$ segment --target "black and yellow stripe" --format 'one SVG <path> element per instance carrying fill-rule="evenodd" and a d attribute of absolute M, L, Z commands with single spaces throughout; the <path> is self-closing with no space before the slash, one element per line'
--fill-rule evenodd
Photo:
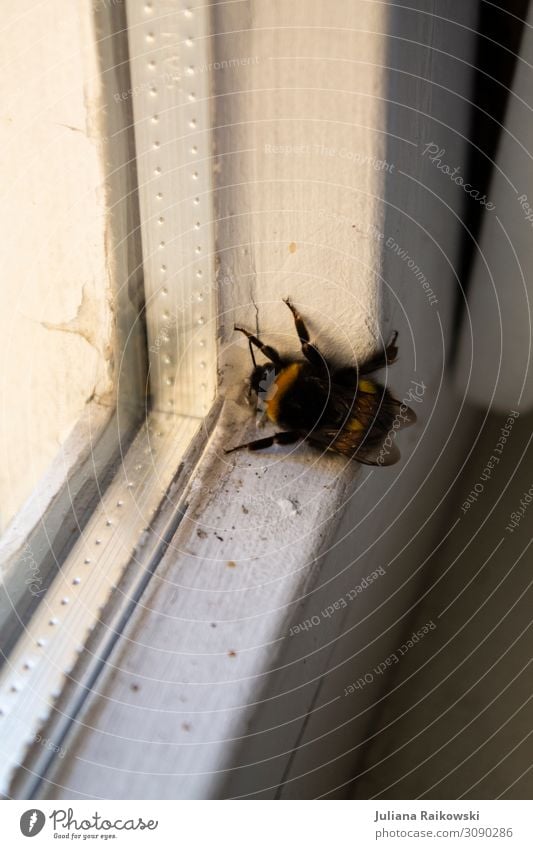
<path fill-rule="evenodd" d="M 276 377 L 269 392 L 271 396 L 266 403 L 266 412 L 269 419 L 275 423 L 278 421 L 281 406 L 284 395 L 293 387 L 299 375 L 303 364 L 295 362 L 284 368 Z"/>

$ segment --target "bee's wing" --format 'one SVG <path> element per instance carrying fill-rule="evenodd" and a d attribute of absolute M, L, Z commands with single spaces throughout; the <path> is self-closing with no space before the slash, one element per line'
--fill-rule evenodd
<path fill-rule="evenodd" d="M 366 391 L 359 386 L 356 394 L 349 388 L 336 386 L 333 395 L 335 400 L 340 402 L 339 412 L 349 409 L 351 414 L 356 418 L 362 418 L 368 427 L 372 422 L 372 427 L 388 431 L 396 421 L 394 429 L 402 429 L 415 423 L 417 419 L 415 412 L 403 402 L 399 401 L 393 397 L 388 389 L 379 384 L 373 383 L 373 392 Z"/>
<path fill-rule="evenodd" d="M 333 451 L 367 465 L 386 466 L 392 465 L 400 459 L 400 453 L 394 441 L 382 437 L 377 440 L 372 433 L 352 432 L 348 430 L 339 430 L 327 427 L 315 429 L 307 438 L 307 441 L 316 447 Z"/>
<path fill-rule="evenodd" d="M 387 396 L 384 403 L 388 406 L 393 417 L 398 419 L 399 425 L 398 429 L 402 429 L 416 423 L 417 419 L 416 413 L 412 409 L 402 402 L 396 400 L 387 391 Z"/>
<path fill-rule="evenodd" d="M 310 433 L 306 439 L 317 447 L 334 451 L 368 465 L 387 466 L 394 464 L 400 459 L 400 453 L 396 445 L 396 431 L 413 424 L 416 420 L 416 415 L 405 403 L 397 401 L 385 387 L 372 382 L 372 388 L 367 391 L 360 382 L 356 395 L 349 387 L 336 386 L 329 399 L 329 407 L 327 420 L 322 420 L 317 428 Z"/>

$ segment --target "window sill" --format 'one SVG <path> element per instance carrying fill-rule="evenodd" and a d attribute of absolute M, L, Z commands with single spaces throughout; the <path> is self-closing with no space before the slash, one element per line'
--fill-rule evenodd
<path fill-rule="evenodd" d="M 148 795 L 155 798 L 180 795 L 203 796 L 213 793 L 205 783 L 218 784 L 229 754 L 228 742 L 238 740 L 245 730 L 245 714 L 256 706 L 274 661 L 318 576 L 319 555 L 332 535 L 353 483 L 354 466 L 338 457 L 322 458 L 306 450 L 223 455 L 229 438 L 240 438 L 250 424 L 248 410 L 228 401 L 183 499 L 187 505 L 177 531 L 107 663 L 103 676 L 61 747 L 69 754 L 53 769 L 55 787 L 48 785 L 42 790 L 47 798 L 54 795 L 141 798 L 147 794 L 146 777 L 152 775 Z M 121 565 L 116 561 L 113 575 L 106 571 L 92 605 L 101 604 Z M 179 772 L 186 776 L 183 787 L 176 788 L 176 776 L 170 786 L 164 770 L 176 768 L 175 758 L 179 758 Z M 85 633 L 79 610 L 73 611 L 80 640 Z M 114 502 L 125 482 L 122 473 L 109 499 Z M 163 490 L 163 481 L 153 473 L 151 490 Z M 154 740 L 153 746 L 134 739 L 141 720 L 143 741 Z M 65 669 L 65 658 L 54 662 L 58 669 Z M 143 449 L 134 445 L 132 450 L 138 455 Z M 168 452 L 160 464 L 169 464 Z M 87 718 L 97 711 L 98 721 Z M 22 720 L 18 711 L 17 728 Z"/>
<path fill-rule="evenodd" d="M 0 718 L 3 742 L 0 775 L 1 792 L 7 793 L 11 776 L 33 742 L 44 739 L 38 732 L 53 714 L 54 731 L 48 733 L 46 739 L 61 738 L 69 724 L 67 715 L 52 710 L 69 680 L 76 680 L 74 703 L 80 704 L 80 691 L 96 677 L 110 646 L 120 633 L 122 620 L 129 605 L 134 604 L 143 582 L 148 579 L 161 541 L 146 531 L 162 504 L 171 497 L 169 490 L 173 480 L 186 467 L 180 461 L 200 427 L 200 419 L 152 413 L 136 435 L 107 489 L 100 495 L 99 502 L 33 615 L 6 660 L 0 674 Z M 73 671 L 93 630 L 97 633 L 97 643 L 85 659 L 84 679 L 77 679 Z M 48 762 L 56 749 L 37 746 L 37 760 Z M 127 593 L 121 592 L 124 576 L 129 584 Z M 62 518 L 51 509 L 55 524 Z M 136 573 L 130 578 L 127 566 Z M 64 492 L 69 492 L 68 480 Z"/>
<path fill-rule="evenodd" d="M 274 794 L 309 719 L 327 713 L 334 701 L 351 711 L 338 680 L 351 679 L 354 665 L 331 661 L 340 637 L 357 627 L 362 643 L 355 660 L 359 672 L 388 652 L 408 611 L 405 597 L 417 592 L 419 568 L 413 569 L 413 557 L 421 561 L 434 527 L 419 535 L 427 500 L 423 492 L 417 497 L 418 525 L 413 538 L 413 518 L 405 522 L 407 538 L 416 540 L 394 574 L 391 566 L 387 587 L 372 590 L 355 606 L 321 622 L 321 628 L 294 628 L 310 619 L 310 601 L 324 608 L 338 597 L 339 580 L 354 586 L 378 564 L 396 560 L 401 539 L 391 532 L 383 545 L 382 537 L 389 525 L 401 523 L 406 491 L 427 474 L 423 450 L 418 448 L 414 482 L 393 487 L 398 475 L 410 478 L 409 461 L 401 468 L 366 470 L 335 457 L 320 458 L 304 447 L 290 453 L 286 449 L 259 454 L 223 455 L 229 439 L 241 439 L 249 425 L 249 411 L 228 401 L 179 504 L 170 499 L 157 516 L 146 546 L 169 545 L 157 568 L 133 563 L 128 586 L 120 586 L 123 604 L 135 602 L 126 623 L 117 628 L 117 612 L 102 614 L 101 633 L 118 635 L 100 665 L 98 680 L 74 668 L 70 678 L 87 683 L 88 696 L 78 713 L 65 700 L 58 701 L 52 714 L 63 720 L 62 734 L 53 735 L 50 724 L 40 731 L 40 739 L 54 739 L 61 756 L 54 759 L 37 794 L 42 798 L 211 798 L 247 794 L 247 768 L 267 770 L 263 794 Z M 9 792 L 24 798 L 34 774 L 41 775 L 42 746 L 35 745 Z M 386 602 L 396 610 L 390 626 L 378 622 L 379 639 L 368 637 L 366 620 Z M 356 537 L 333 540 L 341 512 L 351 500 L 348 523 Z M 335 695 L 316 704 L 325 676 L 333 672 Z M 106 573 L 101 582 L 107 594 L 114 577 Z M 159 494 L 161 482 L 157 474 L 150 476 Z M 168 469 L 169 453 L 159 463 Z M 245 744 L 249 748 L 246 758 L 239 754 Z M 263 724 L 255 718 L 262 713 L 268 716 Z M 443 416 L 439 426 L 445 430 L 449 425 Z M 375 509 L 384 500 L 383 515 Z M 373 520 L 358 528 L 369 514 Z M 358 625 L 348 624 L 357 613 Z M 450 475 L 449 463 L 441 475 Z"/>

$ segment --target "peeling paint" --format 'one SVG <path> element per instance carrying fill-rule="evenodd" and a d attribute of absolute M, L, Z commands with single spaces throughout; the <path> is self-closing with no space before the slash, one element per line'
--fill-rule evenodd
<path fill-rule="evenodd" d="M 67 322 L 55 323 L 41 320 L 40 324 L 46 329 L 56 331 L 72 333 L 79 335 L 87 341 L 100 355 L 105 354 L 99 344 L 100 316 L 100 312 L 96 300 L 88 294 L 88 287 L 83 285 L 81 301 L 78 308 L 75 316 Z"/>

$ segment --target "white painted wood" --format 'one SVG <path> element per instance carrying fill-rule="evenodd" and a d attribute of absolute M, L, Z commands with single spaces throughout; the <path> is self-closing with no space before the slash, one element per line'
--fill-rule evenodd
<path fill-rule="evenodd" d="M 422 154 L 424 142 L 440 137 L 462 163 L 475 6 L 460 10 L 457 27 L 447 27 L 441 18 L 452 17 L 451 3 L 440 17 L 398 9 L 392 19 L 390 5 L 362 2 L 336 5 L 314 2 L 218 4 L 215 8 L 214 69 L 220 313 L 224 391 L 241 405 L 229 401 L 190 487 L 189 510 L 94 691 L 63 742 L 65 757 L 57 761 L 39 792 L 42 798 L 210 798 L 231 795 L 319 795 L 350 777 L 374 698 L 369 691 L 357 708 L 342 698 L 342 686 L 390 652 L 414 601 L 426 556 L 443 539 L 442 520 L 447 484 L 456 472 L 471 422 L 466 421 L 444 458 L 440 451 L 454 425 L 453 393 L 442 379 L 449 333 L 460 196 L 450 181 L 441 181 Z M 356 357 L 372 351 L 395 326 L 401 330 L 401 361 L 387 377 L 399 398 L 407 394 L 414 379 L 425 384 L 419 426 L 402 436 L 403 463 L 390 469 L 368 470 L 302 449 L 222 456 L 222 449 L 254 431 L 251 411 L 242 404 L 242 382 L 250 367 L 245 344 L 231 333 L 236 318 L 285 349 L 294 349 L 294 329 L 281 297 L 292 294 L 324 349 Z M 386 566 L 386 576 L 343 613 L 321 621 L 299 644 L 288 630 L 331 603 L 378 566 Z M 435 308 L 408 262 L 410 258 L 424 271 L 439 301 Z M 398 78 L 384 70 L 393 55 L 401 63 Z M 341 150 L 351 151 L 360 158 L 348 167 Z M 405 99 L 406 107 L 391 108 L 394 92 Z M 406 256 L 385 246 L 392 235 Z M 293 146 L 272 154 L 265 144 Z"/>
<path fill-rule="evenodd" d="M 6 352 L 2 372 L 5 404 L 1 442 L 9 457 L 2 465 L 4 483 L 0 483 L 0 506 L 20 507 L 3 536 L 0 547 L 0 571 L 9 583 L 8 594 L 14 611 L 24 618 L 17 606 L 18 595 L 27 591 L 27 558 L 21 564 L 21 549 L 31 546 L 33 564 L 45 571 L 42 561 L 58 559 L 66 544 L 60 539 L 84 523 L 84 511 L 96 489 L 103 487 L 107 468 L 126 446 L 145 409 L 147 363 L 143 326 L 139 314 L 143 300 L 131 111 L 131 103 L 116 100 L 113 94 L 129 85 L 124 9 L 119 5 L 81 3 L 75 11 L 58 2 L 44 7 L 27 2 L 26 15 L 9 24 L 13 30 L 9 39 L 19 54 L 31 34 L 39 45 L 44 32 L 47 47 L 33 53 L 22 69 L 15 61 L 2 81 L 9 86 L 11 72 L 26 86 L 23 96 L 14 97 L 6 127 L 5 165 L 9 166 L 9 156 L 28 158 L 24 168 L 10 168 L 4 209 L 25 222 L 18 235 L 10 223 L 11 238 L 4 246 L 9 255 L 5 318 L 11 325 L 2 335 L 3 342 L 14 332 L 15 344 Z M 108 381 L 105 387 L 86 382 L 95 362 Z M 16 293 L 28 309 L 11 311 L 11 299 Z M 7 478 L 12 462 L 18 467 L 14 486 Z M 23 404 L 29 409 L 27 433 L 21 418 Z M 20 499 L 27 489 L 28 500 L 21 508 Z M 80 300 L 76 315 L 69 307 Z M 22 572 L 22 583 L 16 588 L 17 574 Z M 31 367 L 23 372 L 25 360 L 31 360 Z M 24 239 L 32 242 L 32 251 L 27 250 Z M 90 493 L 90 480 L 99 479 Z"/>
<path fill-rule="evenodd" d="M 169 488 L 182 455 L 199 427 L 194 418 L 179 418 L 172 414 L 154 414 L 146 422 L 75 546 L 0 672 L 0 793 L 6 794 L 15 769 L 22 762 L 26 749 L 33 744 L 37 732 L 48 716 L 102 610 L 119 582 L 128 563 L 139 558 L 139 569 L 142 569 L 142 548 L 147 539 L 149 527 L 163 496 Z"/>
<path fill-rule="evenodd" d="M 383 195 L 389 164 L 386 160 L 385 96 L 381 67 L 384 62 L 386 11 L 379 3 L 330 4 L 318 0 L 291 3 L 277 2 L 214 5 L 214 57 L 221 69 L 213 72 L 216 131 L 216 181 L 218 271 L 223 345 L 221 359 L 227 383 L 236 385 L 248 373 L 245 339 L 233 333 L 233 321 L 255 328 L 285 350 L 297 351 L 291 320 L 280 298 L 290 295 L 308 318 L 310 329 L 327 351 L 352 360 L 374 350 L 380 343 L 383 291 L 379 277 L 381 248 L 371 233 L 382 230 L 383 206 L 376 200 Z"/>
<path fill-rule="evenodd" d="M 155 408 L 165 412 L 202 416 L 207 413 L 214 397 L 216 382 L 216 291 L 214 285 L 212 186 L 212 144 L 209 108 L 209 41 L 207 37 L 209 7 L 168 0 L 153 0 L 149 3 L 127 0 L 127 9 L 132 89 L 116 93 L 116 98 L 132 98 L 135 123 L 136 155 L 139 189 L 146 312 L 150 367 L 150 390 Z"/>
<path fill-rule="evenodd" d="M 3 402 L 0 424 L 0 527 L 4 529 L 36 485 L 81 414 L 89 397 L 108 398 L 114 389 L 114 372 L 111 361 L 112 321 L 106 254 L 106 211 L 100 136 L 94 122 L 98 107 L 99 79 L 90 0 L 73 4 L 65 0 L 44 3 L 26 0 L 4 11 L 2 25 L 4 46 L 0 98 L 2 105 L 2 202 L 3 232 L 10 235 L 2 242 L 3 306 L 0 317 L 0 391 Z"/>
<path fill-rule="evenodd" d="M 102 162 L 102 184 L 99 191 L 105 201 L 105 225 L 106 277 L 101 279 L 114 313 L 114 326 L 110 341 L 114 362 L 120 364 L 120 376 L 111 393 L 104 398 L 97 395 L 85 406 L 72 431 L 62 443 L 51 464 L 32 491 L 29 499 L 2 535 L 0 543 L 0 567 L 2 574 L 14 579 L 19 568 L 15 560 L 25 545 L 29 544 L 35 561 L 41 561 L 52 548 L 58 556 L 57 535 L 68 522 L 69 511 L 77 513 L 73 526 L 83 521 L 83 510 L 74 508 L 82 491 L 89 503 L 88 482 L 95 475 L 98 479 L 98 487 L 103 488 L 106 471 L 120 450 L 124 450 L 135 426 L 144 412 L 147 368 L 144 336 L 139 314 L 143 299 L 140 247 L 136 232 L 138 225 L 135 170 L 132 166 L 134 150 L 131 128 L 131 105 L 126 101 L 117 102 L 114 95 L 128 84 L 127 40 L 123 7 L 99 5 L 94 11 L 94 29 L 83 34 L 86 49 L 97 53 L 98 69 L 89 84 L 96 90 L 90 118 L 93 138 Z M 13 602 L 13 581 L 10 581 L 10 597 Z M 44 413 L 52 414 L 52 407 L 46 406 Z M 27 590 L 23 582 L 18 589 Z"/>
<path fill-rule="evenodd" d="M 235 781 L 228 786 L 228 778 L 236 778 L 242 795 L 274 795 L 305 718 L 316 697 L 322 676 L 329 668 L 328 640 L 336 641 L 348 624 L 340 618 L 333 620 L 333 635 L 325 624 L 318 631 L 318 641 L 326 640 L 325 651 L 318 644 L 299 643 L 299 659 L 295 661 L 296 637 L 289 638 L 290 627 L 309 617 L 309 602 L 336 600 L 336 575 L 329 567 L 323 575 L 323 559 L 317 555 L 334 544 L 335 513 L 353 497 L 361 508 L 363 486 L 365 509 L 374 510 L 367 481 L 337 457 L 313 463 L 307 455 L 243 456 L 234 467 L 220 453 L 230 433 L 239 435 L 247 424 L 242 411 L 228 403 L 225 416 L 192 483 L 187 512 L 174 539 L 88 701 L 61 745 L 62 758 L 57 760 L 39 794 L 42 798 L 213 798 L 234 794 Z M 378 597 L 364 596 L 365 607 L 387 599 L 397 563 L 392 564 L 385 585 L 377 589 Z M 255 725 L 260 709 L 279 714 L 270 734 Z M 370 571 L 368 555 L 347 574 L 352 586 Z M 399 507 L 390 496 L 377 531 L 386 531 L 386 517 Z M 365 664 L 373 647 L 368 644 L 374 636 L 363 638 Z M 382 489 L 397 474 L 390 471 L 376 488 Z M 353 663 L 338 677 L 351 680 Z M 370 540 L 357 533 L 357 543 L 366 548 Z M 402 563 L 405 571 L 414 553 L 409 550 Z M 337 571 L 347 567 L 346 554 L 337 563 Z M 255 756 L 262 736 L 265 740 L 260 758 Z M 262 783 L 265 771 L 277 781 Z"/>
<path fill-rule="evenodd" d="M 103 681 L 97 685 L 98 699 L 91 698 L 73 731 L 95 729 L 94 733 L 77 735 L 62 744 L 67 755 L 53 773 L 51 781 L 42 791 L 46 796 L 189 797 L 215 796 L 233 747 L 245 730 L 247 718 L 256 705 L 262 683 L 287 631 L 293 607 L 317 576 L 316 546 L 332 532 L 332 517 L 323 511 L 328 501 L 333 508 L 345 499 L 351 475 L 335 457 L 312 467 L 301 454 L 283 458 L 244 455 L 230 461 L 221 454 L 229 433 L 241 434 L 247 423 L 246 411 L 227 401 L 224 418 L 190 487 L 189 507 L 176 536 L 118 646 L 110 658 Z"/>
<path fill-rule="evenodd" d="M 51 65 L 44 104 L 48 111 L 58 107 L 47 99 L 56 91 L 82 109 L 86 127 L 62 126 L 56 154 L 69 149 L 68 141 L 79 132 L 86 142 L 77 142 L 67 162 L 91 181 L 87 198 L 78 198 L 84 179 L 58 183 L 61 199 L 51 214 L 44 216 L 35 244 L 47 236 L 53 223 L 58 228 L 43 250 L 72 236 L 74 228 L 86 249 L 93 252 L 84 273 L 93 273 L 91 262 L 104 256 L 92 283 L 93 295 L 84 290 L 77 316 L 71 321 L 45 325 L 47 330 L 66 341 L 47 361 L 51 348 L 43 349 L 33 377 L 21 376 L 4 419 L 7 428 L 18 428 L 17 413 L 23 392 L 32 391 L 32 380 L 37 378 L 39 386 L 32 398 L 32 414 L 39 424 L 32 436 L 35 451 L 44 462 L 49 450 L 43 429 L 63 428 L 55 441 L 54 458 L 33 488 L 30 496 L 2 535 L 0 546 L 0 623 L 3 651 L 7 654 L 86 523 L 95 501 L 109 483 L 117 458 L 124 453 L 146 408 L 147 361 L 141 311 L 143 299 L 134 159 L 131 106 L 127 101 L 115 102 L 114 93 L 129 86 L 124 6 L 102 4 L 79 6 L 78 15 L 63 23 L 68 32 L 74 25 L 83 50 L 74 57 L 62 58 L 80 71 L 70 79 L 71 90 L 56 66 Z M 76 370 L 76 357 L 57 357 L 58 352 L 70 351 L 68 340 L 76 335 L 90 345 L 101 345 L 109 385 L 105 392 L 95 391 L 86 400 L 73 424 L 65 425 L 63 414 L 76 412 L 71 405 L 72 386 L 80 388 L 85 378 L 83 368 Z M 46 275 L 58 274 L 52 285 L 53 299 L 68 299 L 78 291 L 77 266 L 73 267 L 74 277 L 59 265 L 62 255 L 53 247 L 49 264 L 42 267 L 32 298 L 32 309 L 49 309 Z M 34 166 L 27 172 L 41 201 L 57 187 L 47 186 L 42 157 L 50 154 L 50 143 L 36 150 Z M 55 46 L 57 21 L 31 6 L 31 30 L 40 19 L 43 27 L 50 30 L 48 42 Z M 64 234 L 58 225 L 66 201 L 71 204 L 69 228 Z M 20 364 L 7 359 L 4 378 L 14 380 Z M 34 255 L 21 252 L 17 274 L 25 273 Z M 13 112 L 19 119 L 28 107 L 25 98 L 13 102 Z M 17 431 L 17 452 L 26 449 L 21 427 Z M 41 138 L 42 126 L 37 135 L 23 136 L 28 147 Z M 26 339 L 28 355 L 36 355 L 35 338 Z M 15 26 L 14 39 L 26 37 L 26 29 Z M 110 313 L 104 322 L 97 304 Z M 43 387 L 52 387 L 44 400 L 40 394 Z M 68 387 L 61 386 L 61 375 L 69 380 Z M 70 243 L 65 247 L 64 262 L 72 247 Z M 27 74 L 35 70 L 31 63 L 23 70 Z M 87 260 L 82 250 L 75 259 Z M 29 201 L 23 192 L 18 202 Z M 99 169 L 92 169 L 94 156 Z"/>
<path fill-rule="evenodd" d="M 388 7 L 387 29 L 389 37 L 385 63 L 389 70 L 386 76 L 388 141 L 386 157 L 396 165 L 386 184 L 382 266 L 383 286 L 388 294 L 384 326 L 399 328 L 400 358 L 388 377 L 397 396 L 401 398 L 414 378 L 427 386 L 422 403 L 415 406 L 420 423 L 403 436 L 405 466 L 382 475 L 372 474 L 346 508 L 336 536 L 337 545 L 328 553 L 323 567 L 324 577 L 307 610 L 328 607 L 380 564 L 386 568 L 387 576 L 362 594 L 360 601 L 337 613 L 328 629 L 327 622 L 300 647 L 289 646 L 290 659 L 314 651 L 305 666 L 316 664 L 322 677 L 308 718 L 301 722 L 297 740 L 288 745 L 284 730 L 263 735 L 263 749 L 286 751 L 295 747 L 282 773 L 283 787 L 265 792 L 284 798 L 305 798 L 326 795 L 345 797 L 381 704 L 382 693 L 389 685 L 389 669 L 375 685 L 346 698 L 343 689 L 385 659 L 400 644 L 418 610 L 416 604 L 433 549 L 438 549 L 449 530 L 448 491 L 477 435 L 477 416 L 463 412 L 447 373 L 454 330 L 452 311 L 458 284 L 456 267 L 461 231 L 462 191 L 423 156 L 427 142 L 437 142 L 463 170 L 466 163 L 477 5 L 443 2 L 410 4 L 410 11 L 400 3 Z M 261 771 L 239 770 L 228 792 L 240 794 L 277 784 L 283 758 L 269 761 Z M 302 703 L 296 700 L 281 718 L 268 712 L 257 716 L 253 731 L 302 714 Z M 436 295 L 437 303 L 429 299 L 424 277 Z M 289 671 L 277 686 L 283 689 L 292 676 Z M 247 762 L 253 761 L 254 750 L 242 753 Z M 312 681 L 313 669 L 303 673 L 304 680 Z M 415 147 L 397 140 L 415 141 Z"/>
<path fill-rule="evenodd" d="M 138 545 L 139 564 L 143 564 L 149 536 L 146 531 L 178 470 L 178 463 L 200 425 L 199 415 L 205 412 L 213 393 L 214 360 L 212 354 L 215 325 L 204 328 L 213 298 L 211 274 L 212 253 L 209 240 L 192 264 L 195 282 L 186 292 L 172 288 L 173 302 L 182 317 L 197 321 L 198 331 L 188 333 L 196 351 L 190 360 L 195 368 L 194 380 L 185 368 L 182 384 L 199 403 L 187 406 L 187 417 L 176 414 L 187 393 L 176 406 L 171 397 L 180 358 L 170 357 L 163 372 L 151 375 L 156 405 L 168 411 L 151 415 L 128 452 L 127 446 L 133 427 L 146 405 L 146 352 L 139 350 L 142 327 L 139 252 L 131 238 L 138 235 L 133 152 L 128 134 L 131 93 L 138 91 L 129 84 L 124 9 L 82 9 L 82 43 L 92 65 L 85 90 L 88 133 L 98 152 L 101 231 L 104 262 L 98 293 L 110 309 L 109 332 L 103 344 L 109 383 L 104 391 L 97 387 L 93 394 L 108 411 L 93 403 L 84 409 L 84 418 L 69 438 L 61 434 L 62 449 L 24 511 L 18 516 L 2 546 L 2 567 L 6 570 L 1 612 L 18 618 L 28 590 L 27 576 L 31 572 L 45 595 L 25 628 L 25 616 L 18 624 L 23 633 L 4 665 L 0 678 L 2 759 L 1 792 L 6 793 L 14 770 L 35 742 L 37 729 L 47 718 L 85 642 Z M 91 296 L 83 288 L 83 298 L 74 321 L 46 324 L 47 329 L 80 336 L 94 346 L 97 331 L 107 331 Z M 151 241 L 154 222 L 150 218 L 154 199 L 147 186 L 153 175 L 141 153 L 139 158 L 143 197 L 143 226 L 145 247 Z M 199 97 L 200 105 L 186 107 L 191 125 L 201 116 L 203 121 L 195 154 L 210 153 L 205 97 Z M 196 189 L 202 196 L 200 213 L 210 208 L 210 156 L 199 156 L 203 176 Z M 161 315 L 150 308 L 149 333 L 160 363 L 167 360 L 166 341 L 153 336 L 154 326 L 162 333 Z M 58 537 L 78 532 L 80 537 L 57 575 Z M 193 26 L 183 30 L 199 39 L 200 46 L 190 53 L 197 60 L 202 58 L 202 15 L 198 15 Z M 171 196 L 181 196 L 184 182 L 167 175 L 161 183 Z M 86 527 L 80 498 L 87 511 L 96 484 L 101 500 Z M 198 234 L 192 226 L 180 240 L 197 256 Z M 107 479 L 120 450 L 123 454 L 122 468 L 106 491 Z M 43 558 L 57 559 L 44 575 Z M 133 59 L 138 87 L 141 62 Z M 2 636 L 12 642 L 11 625 Z M 96 665 L 105 640 L 93 656 Z M 156 161 L 176 163 L 172 156 Z M 208 233 L 211 215 L 203 222 Z M 65 526 L 74 519 L 74 527 L 68 532 Z M 181 351 L 188 348 L 180 334 Z M 205 312 L 202 303 L 204 290 L 207 294 Z M 114 611 L 120 622 L 120 603 Z M 142 60 L 143 73 L 151 67 Z M 174 88 L 165 77 L 165 87 Z M 148 298 L 153 278 L 148 280 Z"/>
<path fill-rule="evenodd" d="M 533 145 L 532 98 L 533 60 L 533 9 L 530 9 L 525 28 L 488 197 L 495 209 L 485 211 L 481 236 L 468 295 L 467 311 L 462 329 L 457 367 L 458 389 L 476 404 L 504 412 L 515 408 L 530 409 L 533 404 L 533 380 L 531 374 L 531 306 L 533 295 L 531 246 L 533 234 L 533 173 L 531 160 Z"/>

